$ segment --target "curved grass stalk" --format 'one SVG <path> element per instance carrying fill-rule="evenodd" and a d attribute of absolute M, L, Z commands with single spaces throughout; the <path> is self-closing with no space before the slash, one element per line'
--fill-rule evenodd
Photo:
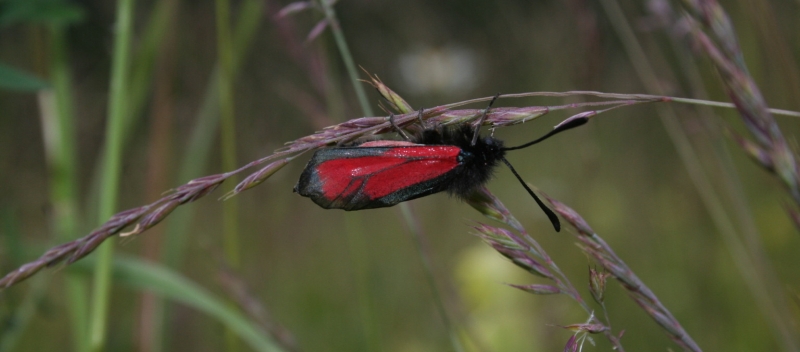
<path fill-rule="evenodd" d="M 688 137 L 677 122 L 677 114 L 667 105 L 658 110 L 662 121 L 682 160 L 705 206 L 708 210 L 745 282 L 753 295 L 756 303 L 767 318 L 777 339 L 788 350 L 797 350 L 796 338 L 791 330 L 793 320 L 782 307 L 787 306 L 781 287 L 768 263 L 762 255 L 764 248 L 755 232 L 744 233 L 748 238 L 748 244 L 742 242 L 739 228 L 725 209 L 722 198 L 714 191 L 713 182 L 703 170 L 703 166 L 690 142 Z M 601 3 L 610 17 L 626 48 L 639 77 L 650 91 L 662 93 L 658 79 L 645 54 L 617 3 L 612 0 L 603 0 Z M 734 36 L 728 36 L 727 50 L 739 50 Z M 764 124 L 771 116 L 750 125 Z M 780 137 L 771 137 L 777 140 L 782 140 L 779 131 L 772 133 Z M 748 117 L 755 112 L 743 114 L 746 120 L 756 118 Z M 733 100 L 739 102 L 735 107 L 740 108 L 742 98 Z M 755 86 L 756 92 L 751 94 L 759 95 Z M 764 106 L 764 113 L 769 110 Z M 731 88 L 734 95 L 735 89 Z"/>
<path fill-rule="evenodd" d="M 172 192 L 150 204 L 117 213 L 88 235 L 73 241 L 55 247 L 47 251 L 39 258 L 0 278 L 0 290 L 14 285 L 37 273 L 42 269 L 64 261 L 68 264 L 81 259 L 96 249 L 103 242 L 114 235 L 127 236 L 138 235 L 157 224 L 168 216 L 179 206 L 196 201 L 214 190 L 227 179 L 234 175 L 241 174 L 252 168 L 259 167 L 243 179 L 225 198 L 236 195 L 260 184 L 291 161 L 308 152 L 321 148 L 381 133 L 393 132 L 393 128 L 387 117 L 362 117 L 331 126 L 319 132 L 290 142 L 270 155 L 251 162 L 235 170 L 219 174 L 197 178 L 172 190 Z M 536 106 L 515 108 L 509 107 L 492 109 L 486 116 L 485 125 L 511 126 L 540 117 L 556 109 L 574 109 L 595 107 L 596 103 L 579 103 L 562 106 Z M 438 106 L 423 111 L 423 119 L 442 125 L 466 123 L 474 122 L 480 118 L 484 109 L 449 110 L 444 106 Z M 419 114 L 415 112 L 395 116 L 394 121 L 399 126 L 414 124 Z M 591 119 L 610 110 L 587 110 L 576 115 Z M 661 102 L 663 101 L 649 99 L 636 102 L 638 104 Z M 622 101 L 621 106 L 631 105 L 630 101 Z M 134 227 L 127 232 L 122 231 L 130 227 Z"/>

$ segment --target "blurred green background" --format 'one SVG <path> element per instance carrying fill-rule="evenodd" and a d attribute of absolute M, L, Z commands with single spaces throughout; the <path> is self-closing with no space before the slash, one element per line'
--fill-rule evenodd
<path fill-rule="evenodd" d="M 473 235 L 472 224 L 489 221 L 465 204 L 441 194 L 409 202 L 423 234 L 421 251 L 398 207 L 349 213 L 322 209 L 291 191 L 306 160 L 303 156 L 262 184 L 224 203 L 216 200 L 222 191 L 178 209 L 160 226 L 132 239 L 113 239 L 117 260 L 151 261 L 188 279 L 233 309 L 238 286 L 250 305 L 243 309 L 269 322 L 255 325 L 288 332 L 303 351 L 435 351 L 455 349 L 448 330 L 456 331 L 465 351 L 560 351 L 572 333 L 557 326 L 584 322 L 588 315 L 566 296 L 533 296 L 503 284 L 547 283 L 518 269 Z M 659 115 L 661 106 L 643 105 L 601 114 L 587 125 L 509 156 L 521 175 L 549 195 L 575 208 L 660 298 L 703 349 L 710 351 L 787 350 L 774 325 L 785 324 L 798 336 L 800 277 L 798 258 L 800 236 L 784 211 L 792 202 L 776 179 L 756 165 L 722 134 L 724 127 L 746 133 L 735 110 L 669 104 L 704 172 L 727 215 L 730 232 L 714 221 Z M 286 1 L 162 1 L 135 2 L 128 87 L 125 91 L 123 149 L 117 211 L 151 203 L 165 191 L 198 177 L 221 172 L 267 155 L 285 143 L 336 123 L 363 116 L 330 29 L 307 41 L 323 13 L 313 9 L 277 18 Z M 727 101 L 727 97 L 712 66 L 686 42 L 679 22 L 659 2 L 529 1 L 341 1 L 334 6 L 355 64 L 376 75 L 417 109 L 502 93 L 581 90 L 659 94 L 650 87 L 660 85 L 668 95 Z M 55 245 L 83 236 L 106 220 L 97 217 L 111 73 L 116 4 L 112 1 L 7 0 L 0 3 L 0 61 L 4 86 L 0 94 L 0 263 L 4 275 Z M 50 351 L 85 347 L 87 313 L 94 303 L 91 289 L 94 254 L 73 266 L 47 270 L 0 294 L 0 348 L 15 351 Z M 144 298 L 137 277 L 116 280 L 111 291 L 106 351 L 249 351 L 221 319 L 175 301 Z M 738 1 L 722 4 L 731 15 L 749 68 L 771 107 L 799 110 L 800 3 L 796 1 Z M 505 168 L 487 186 L 510 208 L 588 299 L 588 267 L 594 264 L 576 248 L 571 234 L 557 233 Z M 679 349 L 615 282 L 609 282 L 606 303 L 614 331 L 626 330 L 622 342 L 628 351 Z M 515 145 L 535 138 L 569 115 L 556 112 L 528 124 L 497 130 L 495 136 Z M 500 99 L 495 106 L 557 105 L 585 101 L 575 97 L 564 99 Z M 790 145 L 797 147 L 798 118 L 777 117 Z M 619 25 L 632 27 L 646 60 L 630 56 L 631 39 L 620 35 Z M 220 108 L 218 72 L 230 72 L 232 90 Z M 52 129 L 53 115 L 72 115 L 60 138 Z M 219 71 L 220 47 L 233 53 L 233 70 Z M 219 111 L 227 111 L 233 139 L 220 136 Z M 650 64 L 655 80 L 645 81 L 635 65 Z M 367 86 L 369 102 L 378 116 L 379 95 Z M 225 10 L 230 9 L 229 32 L 218 36 Z M 588 350 L 610 350 L 609 343 L 599 336 Z M 752 259 L 745 261 L 730 243 L 740 243 Z M 742 273 L 755 268 L 760 281 L 748 281 Z M 781 320 L 764 306 L 776 307 L 789 321 Z M 431 261 L 429 274 L 421 256 Z"/>

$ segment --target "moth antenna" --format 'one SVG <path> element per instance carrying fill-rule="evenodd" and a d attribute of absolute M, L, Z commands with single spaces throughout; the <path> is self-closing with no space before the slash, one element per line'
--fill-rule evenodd
<path fill-rule="evenodd" d="M 424 121 L 422 117 L 423 117 L 424 108 L 420 108 L 418 114 L 418 119 L 421 126 L 423 130 L 426 128 L 425 122 Z"/>
<path fill-rule="evenodd" d="M 541 209 L 542 209 L 549 219 L 557 232 L 560 232 L 560 222 L 558 218 L 555 213 L 546 206 L 539 198 L 527 185 L 521 177 L 516 171 L 507 159 L 503 157 L 501 159 L 508 167 L 526 190 L 534 199 Z"/>
<path fill-rule="evenodd" d="M 481 127 L 487 116 L 489 111 L 493 104 L 498 98 L 501 94 L 497 93 L 492 99 L 488 105 L 486 109 L 484 109 L 483 113 L 477 124 L 471 143 L 472 147 L 476 144 L 479 134 Z"/>
<path fill-rule="evenodd" d="M 532 145 L 540 142 L 559 133 L 582 125 L 588 122 L 588 118 L 584 117 L 574 118 L 568 119 L 553 128 L 550 132 L 539 138 L 535 140 L 516 147 L 503 148 L 502 151 L 507 151 L 521 149 L 528 147 Z"/>
<path fill-rule="evenodd" d="M 398 127 L 394 121 L 394 114 L 390 113 L 389 120 L 390 123 L 394 129 L 398 131 L 398 132 L 405 141 L 407 141 L 409 140 L 409 136 L 400 128 Z"/>

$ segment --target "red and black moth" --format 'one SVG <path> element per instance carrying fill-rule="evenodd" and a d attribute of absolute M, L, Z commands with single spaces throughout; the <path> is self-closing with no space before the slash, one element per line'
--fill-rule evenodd
<path fill-rule="evenodd" d="M 325 209 L 343 209 L 347 211 L 387 207 L 406 201 L 444 191 L 461 198 L 467 198 L 477 188 L 491 180 L 495 166 L 504 162 L 549 218 L 556 230 L 560 231 L 560 223 L 557 217 L 536 195 L 525 183 L 505 157 L 507 151 L 525 148 L 542 141 L 560 132 L 585 124 L 588 120 L 581 117 L 567 120 L 542 137 L 521 146 L 506 148 L 502 141 L 492 137 L 479 138 L 479 129 L 466 125 L 451 127 L 425 129 L 417 136 L 405 141 L 370 141 L 355 146 L 326 148 L 316 151 L 302 173 L 294 191 L 303 196 L 311 198 L 316 204 Z M 489 109 L 487 108 L 478 124 L 482 123 Z M 405 133 L 397 127 L 398 132 L 407 139 Z"/>

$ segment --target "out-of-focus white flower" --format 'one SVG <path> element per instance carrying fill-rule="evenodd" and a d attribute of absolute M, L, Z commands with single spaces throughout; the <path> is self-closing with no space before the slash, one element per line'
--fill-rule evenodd
<path fill-rule="evenodd" d="M 479 78 L 479 73 L 477 69 L 477 57 L 473 50 L 456 46 L 446 46 L 444 47 L 421 47 L 401 55 L 398 63 L 401 77 L 403 82 L 413 94 L 428 94 L 432 93 L 443 94 L 459 94 L 470 90 L 478 84 Z"/>

